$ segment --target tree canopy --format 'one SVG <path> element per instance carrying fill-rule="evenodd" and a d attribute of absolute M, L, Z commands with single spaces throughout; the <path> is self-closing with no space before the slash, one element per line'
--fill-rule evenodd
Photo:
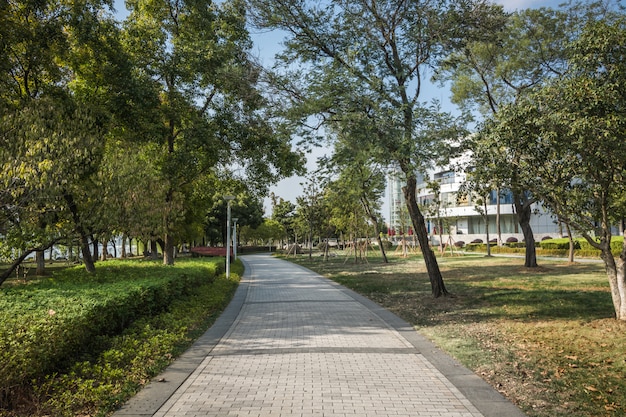
<path fill-rule="evenodd" d="M 163 243 L 164 263 L 173 263 L 173 246 L 200 234 L 212 203 L 200 189 L 236 172 L 261 196 L 270 184 L 301 169 L 302 153 L 291 149 L 291 131 L 276 115 L 259 88 L 259 68 L 250 57 L 251 42 L 247 31 L 245 7 L 241 1 L 127 1 L 130 13 L 124 22 L 115 22 L 108 2 L 92 1 L 74 3 L 57 0 L 35 2 L 2 2 L 0 47 L 7 60 L 2 60 L 0 78 L 0 181 L 0 226 L 2 254 L 17 260 L 35 250 L 44 249 L 60 239 L 80 238 L 84 263 L 89 271 L 95 270 L 88 244 L 115 234 L 138 237 Z"/>

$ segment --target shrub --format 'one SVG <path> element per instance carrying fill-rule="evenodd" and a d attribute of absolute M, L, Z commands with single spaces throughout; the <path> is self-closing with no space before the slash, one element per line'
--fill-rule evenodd
<path fill-rule="evenodd" d="M 515 243 L 519 242 L 517 238 L 514 237 L 510 237 L 506 239 L 506 243 Z"/>
<path fill-rule="evenodd" d="M 568 249 L 569 247 L 569 239 L 567 238 L 559 238 L 557 239 L 543 239 L 540 243 L 540 247 L 543 249 Z"/>
<path fill-rule="evenodd" d="M 486 244 L 482 243 L 472 243 L 474 242 L 471 243 L 466 245 L 465 248 L 466 251 L 471 251 L 469 252 L 476 251 L 486 251 Z M 476 239 L 479 240 L 481 239 Z"/>
<path fill-rule="evenodd" d="M 511 248 L 525 248 L 526 245 L 525 242 L 511 242 L 513 243 L 508 243 L 507 246 Z"/>
<path fill-rule="evenodd" d="M 475 239 L 470 242 L 472 244 L 478 244 L 483 243 L 483 240 L 481 239 Z"/>
<path fill-rule="evenodd" d="M 0 407 L 8 409 L 18 406 L 16 398 L 29 396 L 31 381 L 44 381 L 48 374 L 63 374 L 75 366 L 110 348 L 111 344 L 110 338 L 146 317 L 152 317 L 168 311 L 174 301 L 194 293 L 199 286 L 213 283 L 217 269 L 216 264 L 222 261 L 190 260 L 190 262 L 179 261 L 175 267 L 167 269 L 155 262 L 121 261 L 110 261 L 99 267 L 94 275 L 86 274 L 82 268 L 71 268 L 56 274 L 51 278 L 26 285 L 3 288 L 0 306 Z"/>
<path fill-rule="evenodd" d="M 453 244 L 457 247 L 461 248 L 465 246 L 465 242 L 463 241 L 457 241 Z"/>

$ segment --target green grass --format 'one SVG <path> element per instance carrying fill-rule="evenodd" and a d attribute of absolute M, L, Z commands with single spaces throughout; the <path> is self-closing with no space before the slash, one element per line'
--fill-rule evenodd
<path fill-rule="evenodd" d="M 89 275 L 80 267 L 64 269 L 49 277 L 12 282 L 0 289 L 0 353 L 1 357 L 0 416 L 67 416 L 86 415 L 103 416 L 120 405 L 181 353 L 210 326 L 231 299 L 243 268 L 240 263 L 234 264 L 230 281 L 223 274 L 223 259 L 180 259 L 175 266 L 166 267 L 157 262 L 111 261 L 99 263 L 95 274 Z"/>
<path fill-rule="evenodd" d="M 410 322 L 422 333 L 474 371 L 524 410 L 529 416 L 546 417 L 620 416 L 626 414 L 626 323 L 615 320 L 608 284 L 603 265 L 599 263 L 568 264 L 561 261 L 540 260 L 540 267 L 533 269 L 523 268 L 523 258 L 487 258 L 481 255 L 449 256 L 437 258 L 450 296 L 436 299 L 431 296 L 430 283 L 421 257 L 413 255 L 407 259 L 391 254 L 391 264 L 383 264 L 377 254 L 370 255 L 369 262 L 355 263 L 341 255 L 324 262 L 318 255 L 311 260 L 307 256 L 288 258 L 316 271 L 366 296 Z"/>

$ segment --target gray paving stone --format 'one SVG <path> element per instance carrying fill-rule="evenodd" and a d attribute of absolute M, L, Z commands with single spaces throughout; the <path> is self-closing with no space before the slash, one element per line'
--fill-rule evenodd
<path fill-rule="evenodd" d="M 184 355 L 156 380 L 165 379 L 163 383 L 153 382 L 114 415 L 121 417 L 246 416 L 269 417 L 383 416 L 468 417 L 523 416 L 522 412 L 478 377 L 436 348 L 398 317 L 357 294 L 306 269 L 265 255 L 242 256 L 247 270 L 233 301 L 212 328 Z"/>

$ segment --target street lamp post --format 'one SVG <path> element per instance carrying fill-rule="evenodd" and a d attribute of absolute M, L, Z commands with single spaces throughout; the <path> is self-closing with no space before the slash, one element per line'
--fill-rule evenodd
<path fill-rule="evenodd" d="M 237 258 L 237 224 L 238 218 L 233 218 L 233 249 L 234 259 L 236 262 Z"/>
<path fill-rule="evenodd" d="M 230 254 L 231 236 L 230 232 L 231 218 L 231 203 L 235 197 L 231 195 L 227 195 L 223 197 L 227 202 L 227 227 L 226 250 L 226 278 L 228 279 L 230 275 Z"/>

